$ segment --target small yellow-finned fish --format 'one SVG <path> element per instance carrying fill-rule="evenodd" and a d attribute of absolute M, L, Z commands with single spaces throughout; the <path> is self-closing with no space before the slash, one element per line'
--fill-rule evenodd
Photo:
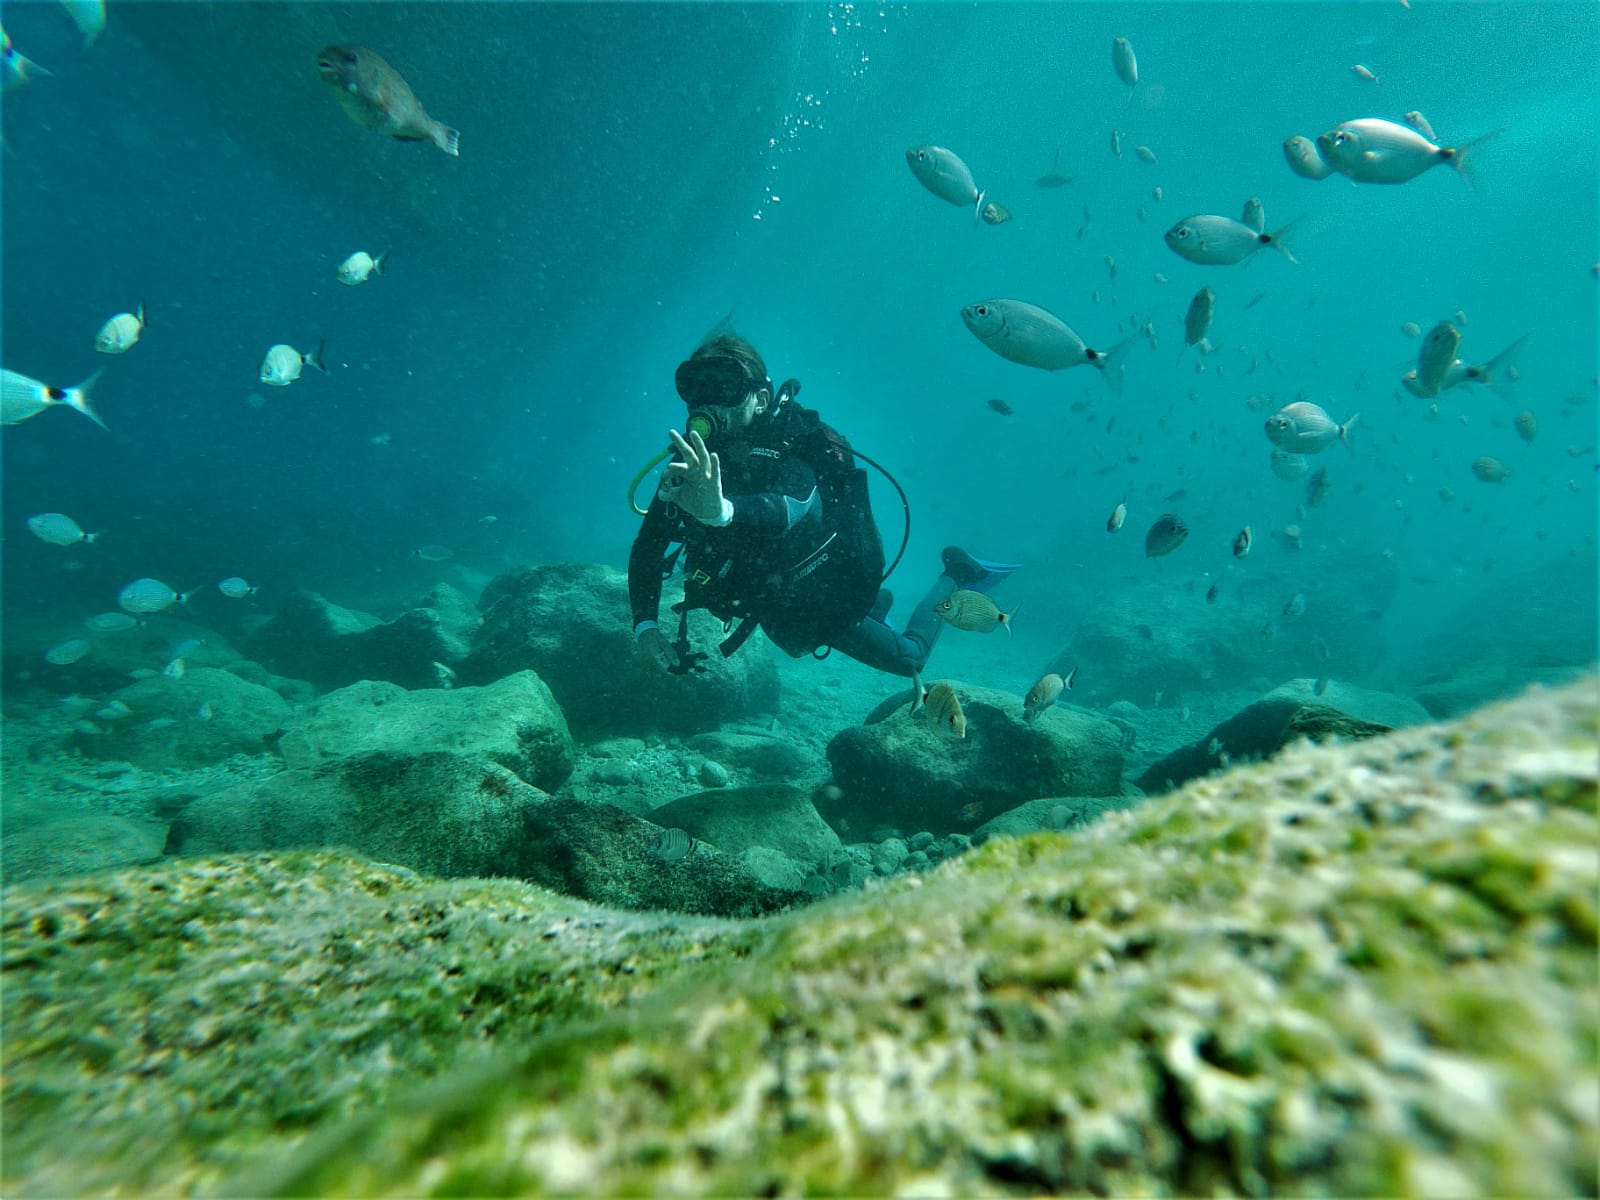
<path fill-rule="evenodd" d="M 122 354 L 139 342 L 145 323 L 145 305 L 141 300 L 135 312 L 124 312 L 114 315 L 105 322 L 96 334 L 94 345 L 96 351 L 107 354 Z"/>
<path fill-rule="evenodd" d="M 998 626 L 1004 626 L 1009 634 L 1015 607 L 1010 613 L 1002 612 L 991 598 L 982 593 L 965 589 L 958 589 L 936 605 L 934 610 L 937 615 L 956 628 L 972 632 L 990 632 Z"/>
<path fill-rule="evenodd" d="M 317 62 L 319 74 L 333 89 L 347 115 L 361 127 L 404 141 L 429 141 L 451 157 L 459 157 L 459 131 L 431 117 L 401 75 L 380 56 L 368 48 L 352 45 L 329 45 L 319 54 Z"/>
<path fill-rule="evenodd" d="M 383 266 L 389 255 L 388 251 L 375 257 L 363 251 L 357 251 L 340 263 L 336 270 L 336 277 L 340 283 L 350 286 L 355 286 L 363 283 L 374 274 L 380 276 L 384 275 Z"/>

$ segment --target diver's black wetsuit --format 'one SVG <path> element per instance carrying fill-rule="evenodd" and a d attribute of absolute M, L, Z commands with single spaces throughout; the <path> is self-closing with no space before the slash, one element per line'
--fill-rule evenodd
<path fill-rule="evenodd" d="M 631 549 L 628 572 L 634 634 L 658 620 L 663 561 L 671 544 L 683 543 L 686 590 L 717 615 L 732 621 L 754 611 L 773 641 L 793 655 L 810 651 L 805 634 L 790 637 L 785 624 L 797 615 L 789 583 L 797 568 L 823 545 L 822 500 L 812 466 L 786 449 L 789 422 L 798 406 L 785 405 L 776 413 L 739 433 L 718 435 L 714 447 L 721 462 L 724 493 L 734 506 L 730 524 L 713 528 L 691 518 L 659 495 L 653 499 Z M 943 574 L 914 612 L 903 635 L 887 625 L 881 613 L 838 614 L 829 621 L 820 641 L 874 668 L 906 677 L 920 670 L 944 626 L 932 609 L 957 586 L 954 580 Z"/>

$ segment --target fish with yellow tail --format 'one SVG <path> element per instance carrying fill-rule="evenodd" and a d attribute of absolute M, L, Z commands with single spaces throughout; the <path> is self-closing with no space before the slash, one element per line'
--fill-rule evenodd
<path fill-rule="evenodd" d="M 951 684 L 942 681 L 925 688 L 920 675 L 913 673 L 913 712 L 922 711 L 935 734 L 945 740 L 963 740 L 966 734 L 967 722 L 959 698 Z"/>
<path fill-rule="evenodd" d="M 400 141 L 428 141 L 452 157 L 459 157 L 459 131 L 431 117 L 403 77 L 380 56 L 368 48 L 352 45 L 329 45 L 318 54 L 317 64 L 320 77 L 332 87 L 344 111 L 357 124 L 371 131 L 386 134 Z"/>
<path fill-rule="evenodd" d="M 1009 613 L 1001 611 L 991 598 L 980 592 L 959 588 L 934 606 L 934 613 L 956 628 L 971 632 L 992 632 L 997 626 L 1004 626 L 1009 634 L 1016 607 Z"/>

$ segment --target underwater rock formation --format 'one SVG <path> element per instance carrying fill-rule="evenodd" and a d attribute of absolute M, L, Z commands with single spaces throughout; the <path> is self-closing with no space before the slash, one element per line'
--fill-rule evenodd
<path fill-rule="evenodd" d="M 637 662 L 624 572 L 597 564 L 567 563 L 526 568 L 504 574 L 489 583 L 478 602 L 484 615 L 461 673 L 462 682 L 485 683 L 517 670 L 532 669 L 548 684 L 575 735 L 584 740 L 609 734 L 694 733 L 755 714 L 776 712 L 780 688 L 776 669 L 759 636 L 732 657 L 723 657 L 716 648 L 724 636 L 721 623 L 702 610 L 691 613 L 690 631 L 695 650 L 705 653 L 704 670 L 684 675 L 665 675 L 647 670 Z M 671 589 L 662 604 L 662 630 L 675 639 L 677 617 L 668 611 Z"/>
<path fill-rule="evenodd" d="M 218 1194 L 707 1193 L 1594 1194 L 1600 1133 L 1595 959 L 1600 685 L 1593 677 L 1557 693 L 1536 693 L 1457 721 L 1352 744 L 1294 747 L 1269 763 L 1230 771 L 1070 833 L 996 839 L 935 871 L 769 920 L 738 922 L 610 911 L 511 882 L 439 882 L 327 852 L 166 863 L 93 879 L 18 883 L 4 892 L 6 1194 L 209 1191 Z"/>
<path fill-rule="evenodd" d="M 818 810 L 831 822 L 843 815 L 858 830 L 882 823 L 905 831 L 970 831 L 991 817 L 1032 799 L 1060 795 L 1115 795 L 1121 792 L 1122 735 L 1113 724 L 1081 710 L 1057 706 L 1032 723 L 1024 722 L 1017 697 L 991 689 L 962 683 L 956 686 L 968 723 L 964 740 L 947 740 L 934 733 L 921 713 L 911 714 L 906 703 L 885 702 L 878 710 L 892 709 L 881 719 L 840 731 L 827 746 L 839 795 L 824 799 Z"/>

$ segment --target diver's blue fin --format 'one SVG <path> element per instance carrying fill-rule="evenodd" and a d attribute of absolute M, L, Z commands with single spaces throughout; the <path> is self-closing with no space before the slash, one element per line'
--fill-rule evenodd
<path fill-rule="evenodd" d="M 951 546 L 945 548 L 942 554 L 945 575 L 954 581 L 958 587 L 983 592 L 997 585 L 1019 568 L 1021 564 L 1003 563 L 979 559 L 959 547 Z"/>

